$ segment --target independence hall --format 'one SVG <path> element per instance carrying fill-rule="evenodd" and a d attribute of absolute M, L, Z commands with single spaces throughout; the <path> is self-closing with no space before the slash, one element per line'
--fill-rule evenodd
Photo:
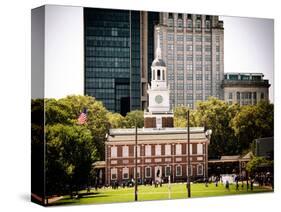
<path fill-rule="evenodd" d="M 208 177 L 208 145 L 209 141 L 205 133 L 204 128 L 190 128 L 190 145 L 189 149 L 190 153 L 190 166 L 188 166 L 188 157 L 187 128 L 173 128 L 173 112 L 170 111 L 169 88 L 167 81 L 167 71 L 165 62 L 161 59 L 161 54 L 159 34 L 159 30 L 156 29 L 157 33 L 157 46 L 155 54 L 155 58 L 151 66 L 151 84 L 148 88 L 149 102 L 148 111 L 144 113 L 144 128 L 134 129 L 111 129 L 108 136 L 105 145 L 105 183 L 108 185 L 118 182 L 119 184 L 130 181 L 135 178 L 135 170 L 137 170 L 137 175 L 139 183 L 167 182 L 170 177 L 171 182 L 179 182 L 186 181 L 188 173 L 192 180 Z M 137 164 L 135 163 L 137 157 Z"/>

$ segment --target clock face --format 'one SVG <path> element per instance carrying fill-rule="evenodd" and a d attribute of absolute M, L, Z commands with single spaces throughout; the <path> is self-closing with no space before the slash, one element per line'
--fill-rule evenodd
<path fill-rule="evenodd" d="M 155 102 L 158 104 L 162 103 L 163 101 L 163 97 L 161 95 L 157 95 L 155 98 Z"/>

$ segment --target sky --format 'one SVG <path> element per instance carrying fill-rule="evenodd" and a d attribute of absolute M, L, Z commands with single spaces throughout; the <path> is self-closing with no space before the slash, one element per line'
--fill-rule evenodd
<path fill-rule="evenodd" d="M 268 79 L 271 85 L 269 89 L 269 97 L 271 102 L 274 102 L 274 95 L 273 91 L 274 83 L 274 23 L 273 19 L 250 18 L 238 17 L 224 16 L 220 16 L 220 20 L 223 20 L 224 24 L 224 72 L 237 72 L 260 73 L 264 73 L 264 79 Z"/>

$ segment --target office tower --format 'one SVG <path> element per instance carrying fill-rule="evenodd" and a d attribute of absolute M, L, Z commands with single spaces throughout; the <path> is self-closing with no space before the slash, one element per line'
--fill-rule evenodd
<path fill-rule="evenodd" d="M 148 73 L 150 61 L 152 61 L 154 40 L 152 36 L 154 25 L 158 23 L 159 18 L 158 13 L 137 11 L 84 8 L 84 25 L 85 41 L 84 45 L 85 63 L 85 94 L 93 96 L 97 99 L 102 101 L 108 110 L 121 113 L 123 115 L 132 110 L 147 108 L 147 96 L 146 91 L 148 80 Z"/>
<path fill-rule="evenodd" d="M 197 101 L 202 101 L 207 100 L 209 96 L 214 96 L 223 100 L 223 91 L 221 87 L 224 74 L 224 35 L 223 22 L 219 20 L 218 16 L 201 15 L 174 13 L 160 13 L 160 22 L 159 26 L 161 29 L 160 36 L 162 52 L 164 61 L 166 61 L 168 83 L 170 87 L 170 101 L 171 107 L 185 105 L 194 108 Z"/>

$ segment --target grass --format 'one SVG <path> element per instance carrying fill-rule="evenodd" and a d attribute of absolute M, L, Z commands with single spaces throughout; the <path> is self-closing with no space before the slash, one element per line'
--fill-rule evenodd
<path fill-rule="evenodd" d="M 75 199 L 71 199 L 70 196 L 65 196 L 60 200 L 51 204 L 52 205 L 82 204 L 92 204 L 105 203 L 128 202 L 134 202 L 134 188 L 119 188 L 117 189 L 105 188 L 96 190 L 91 190 L 89 194 L 85 191 L 80 191 L 79 194 L 82 194 L 82 197 Z M 273 190 L 269 188 L 261 187 L 254 187 L 253 191 L 247 190 L 245 184 L 243 190 L 239 186 L 239 191 L 236 192 L 235 185 L 230 185 L 230 189 L 228 191 L 224 186 L 220 184 L 216 188 L 214 184 L 210 184 L 206 188 L 204 184 L 192 184 L 191 187 L 191 197 L 203 197 L 220 196 L 229 195 L 246 194 L 266 192 L 272 192 Z M 156 188 L 153 186 L 138 186 L 138 201 L 153 200 L 165 200 L 169 199 L 169 189 L 167 184 L 165 184 L 161 187 Z M 187 198 L 187 193 L 186 184 L 171 184 L 170 199 L 180 199 Z"/>

